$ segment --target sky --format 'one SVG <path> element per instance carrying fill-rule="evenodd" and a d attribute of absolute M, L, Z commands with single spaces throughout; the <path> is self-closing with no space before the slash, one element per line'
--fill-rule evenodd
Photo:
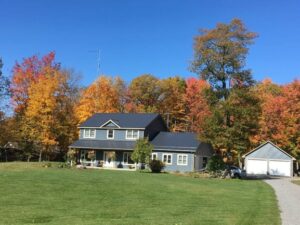
<path fill-rule="evenodd" d="M 259 36 L 250 47 L 246 68 L 250 68 L 255 79 L 259 81 L 265 78 L 270 78 L 278 84 L 284 84 L 300 77 L 300 62 L 299 58 L 300 42 L 300 1 L 296 0 L 210 0 L 204 1 L 198 0 L 73 0 L 0 0 L 0 55 L 4 63 L 3 73 L 10 76 L 12 68 L 16 61 L 21 62 L 23 58 L 37 54 L 41 56 L 51 51 L 55 51 L 57 60 L 66 68 L 71 68 L 81 75 L 81 84 L 86 86 L 92 83 L 98 76 L 97 61 L 97 50 L 100 49 L 100 69 L 99 73 L 112 76 L 120 76 L 127 82 L 142 74 L 149 73 L 161 78 L 178 75 L 185 78 L 197 75 L 189 71 L 189 64 L 193 59 L 193 38 L 198 35 L 201 28 L 213 29 L 218 22 L 229 23 L 234 17 L 242 20 L 250 31 L 257 32 Z"/>

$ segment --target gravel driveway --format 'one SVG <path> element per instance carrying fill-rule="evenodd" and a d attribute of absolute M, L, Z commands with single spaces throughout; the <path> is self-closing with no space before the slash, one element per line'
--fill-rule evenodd
<path fill-rule="evenodd" d="M 276 193 L 279 204 L 279 207 L 281 211 L 281 215 L 282 223 L 284 225 L 299 225 L 300 223 L 300 186 L 292 183 L 290 178 L 282 178 L 278 179 L 271 179 L 263 180 L 267 183 L 271 185 L 274 189 Z"/>

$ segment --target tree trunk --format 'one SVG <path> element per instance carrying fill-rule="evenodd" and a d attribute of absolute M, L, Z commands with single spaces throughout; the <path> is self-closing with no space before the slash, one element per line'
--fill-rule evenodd
<path fill-rule="evenodd" d="M 39 162 L 43 161 L 42 160 L 42 147 L 39 152 Z"/>
<path fill-rule="evenodd" d="M 238 158 L 239 168 L 244 169 L 242 167 L 241 154 L 242 153 L 238 152 Z"/>

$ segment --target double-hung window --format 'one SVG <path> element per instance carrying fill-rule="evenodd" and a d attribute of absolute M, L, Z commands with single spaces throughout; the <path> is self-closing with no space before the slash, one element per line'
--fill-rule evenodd
<path fill-rule="evenodd" d="M 96 134 L 96 130 L 94 129 L 84 129 L 84 136 L 83 134 L 84 138 L 95 138 Z"/>
<path fill-rule="evenodd" d="M 114 139 L 114 130 L 112 129 L 108 129 L 107 132 L 107 139 Z"/>
<path fill-rule="evenodd" d="M 126 130 L 126 139 L 128 139 L 135 140 L 139 138 L 139 134 L 138 130 Z"/>
<path fill-rule="evenodd" d="M 158 154 L 156 153 L 152 153 L 151 155 L 151 159 L 154 160 L 158 160 Z"/>
<path fill-rule="evenodd" d="M 163 160 L 163 162 L 167 165 L 171 165 L 172 163 L 172 154 L 163 154 L 163 158 L 162 156 Z"/>
<path fill-rule="evenodd" d="M 186 154 L 178 154 L 177 157 L 177 165 L 188 165 L 188 155 Z"/>

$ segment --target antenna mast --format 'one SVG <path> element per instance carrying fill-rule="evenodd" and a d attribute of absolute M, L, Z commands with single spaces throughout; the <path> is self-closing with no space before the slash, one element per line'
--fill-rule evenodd
<path fill-rule="evenodd" d="M 100 73 L 100 49 L 94 49 L 96 50 L 91 50 L 88 52 L 92 53 L 96 53 L 97 54 L 96 63 L 96 71 L 98 76 Z"/>

